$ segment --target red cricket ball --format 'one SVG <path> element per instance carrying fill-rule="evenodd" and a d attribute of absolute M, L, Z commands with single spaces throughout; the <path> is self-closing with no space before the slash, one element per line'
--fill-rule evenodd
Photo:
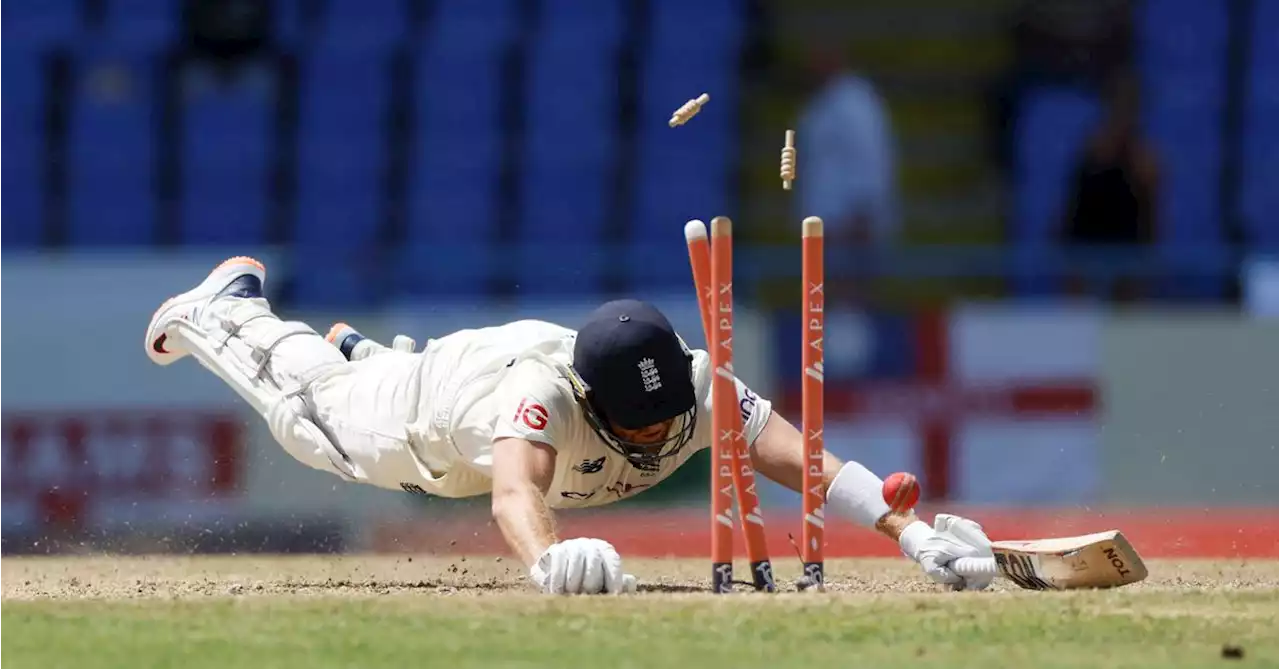
<path fill-rule="evenodd" d="M 885 503 L 889 506 L 892 511 L 900 513 L 905 512 L 913 508 L 919 500 L 920 494 L 920 486 L 915 476 L 905 472 L 897 472 L 887 477 L 884 481 L 882 490 Z"/>

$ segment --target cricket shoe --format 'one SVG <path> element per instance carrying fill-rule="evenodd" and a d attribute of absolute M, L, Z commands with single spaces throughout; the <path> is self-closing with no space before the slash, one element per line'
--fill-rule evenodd
<path fill-rule="evenodd" d="M 353 354 L 358 344 L 368 340 L 350 325 L 343 322 L 333 324 L 325 338 L 331 344 L 338 348 L 344 357 L 349 361 L 353 360 Z"/>
<path fill-rule="evenodd" d="M 146 352 L 151 361 L 159 365 L 168 365 L 186 356 L 188 352 L 181 347 L 177 338 L 171 338 L 169 330 L 174 323 L 181 320 L 196 323 L 201 309 L 216 299 L 224 297 L 259 298 L 263 296 L 263 285 L 265 281 L 265 266 L 253 258 L 238 256 L 229 259 L 220 264 L 197 287 L 166 300 L 153 315 L 147 330 L 144 344 Z"/>

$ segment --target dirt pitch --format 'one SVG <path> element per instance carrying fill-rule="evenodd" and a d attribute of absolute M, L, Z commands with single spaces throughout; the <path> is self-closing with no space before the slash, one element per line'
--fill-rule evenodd
<path fill-rule="evenodd" d="M 986 593 L 943 593 L 904 559 L 832 560 L 828 593 L 794 593 L 797 561 L 777 561 L 782 594 L 714 596 L 707 592 L 707 560 L 627 560 L 628 567 L 642 582 L 642 592 L 632 597 L 546 597 L 531 590 L 521 566 L 506 558 L 350 556 L 10 558 L 3 560 L 3 624 L 10 633 L 1 651 L 7 667 L 179 667 L 183 669 L 388 667 L 421 666 L 460 669 L 502 667 L 729 667 L 733 668 L 938 666 L 947 668 L 1148 667 L 1277 666 L 1277 561 L 1150 561 L 1151 577 L 1144 583 L 1108 591 L 1026 592 L 1002 583 Z"/>
<path fill-rule="evenodd" d="M 524 569 L 509 558 L 487 556 L 424 557 L 374 555 L 272 556 L 13 557 L 2 560 L 3 600 L 181 598 L 292 595 L 357 597 L 407 593 L 431 595 L 487 597 L 532 594 Z M 1150 578 L 1123 591 L 1203 592 L 1208 591 L 1273 591 L 1280 587 L 1276 561 L 1210 560 L 1149 561 Z M 940 592 L 910 562 L 900 559 L 843 559 L 828 562 L 829 593 L 844 596 Z M 627 568 L 639 578 L 643 596 L 704 592 L 709 582 L 707 561 L 685 560 L 627 560 Z M 783 559 L 774 563 L 782 590 L 793 591 L 799 565 Z M 993 589 L 1011 591 L 1018 588 L 999 581 Z M 739 564 L 738 579 L 750 579 L 744 564 Z"/>

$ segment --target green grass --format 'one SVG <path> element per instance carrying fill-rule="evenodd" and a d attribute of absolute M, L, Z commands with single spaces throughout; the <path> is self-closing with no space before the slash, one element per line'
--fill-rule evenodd
<path fill-rule="evenodd" d="M 351 597 L 249 595 L 233 597 L 5 601 L 0 614 L 8 640 L 1 649 L 5 668 L 34 667 L 177 667 L 184 669 L 243 667 L 440 667 L 448 669 L 475 667 L 770 667 L 1022 667 L 1158 667 L 1277 666 L 1277 593 L 1274 588 L 1150 590 L 1068 593 L 987 592 L 983 593 L 777 595 L 773 596 L 648 593 L 633 597 L 553 598 L 524 593 L 469 594 L 405 593 Z M 1243 660 L 1220 659 L 1224 643 L 1244 648 Z"/>

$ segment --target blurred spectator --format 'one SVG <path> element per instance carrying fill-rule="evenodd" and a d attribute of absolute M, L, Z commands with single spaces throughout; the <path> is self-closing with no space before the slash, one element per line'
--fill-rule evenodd
<path fill-rule="evenodd" d="M 994 117 L 997 160 L 1002 169 L 1011 167 L 1013 119 L 1024 90 L 1039 85 L 1064 85 L 1091 88 L 1102 86 L 1111 73 L 1128 64 L 1132 58 L 1133 32 L 1131 0 L 1023 0 L 1016 9 L 1011 26 L 1014 55 L 1010 70 L 996 83 Z"/>
<path fill-rule="evenodd" d="M 805 106 L 797 128 L 797 190 L 801 216 L 815 215 L 823 218 L 829 239 L 834 243 L 881 244 L 891 241 L 898 232 L 895 153 L 888 109 L 870 81 L 849 69 L 842 55 L 835 48 L 819 46 L 812 52 L 809 64 L 815 92 Z"/>
<path fill-rule="evenodd" d="M 1062 221 L 1061 240 L 1069 247 L 1129 247 L 1150 245 L 1155 241 L 1158 182 L 1157 159 L 1153 150 L 1141 135 L 1137 81 L 1127 71 L 1114 76 L 1107 85 L 1107 111 L 1101 125 L 1088 140 L 1075 166 L 1069 202 Z M 1125 280 L 1115 287 L 1119 298 L 1131 298 L 1138 284 Z"/>

